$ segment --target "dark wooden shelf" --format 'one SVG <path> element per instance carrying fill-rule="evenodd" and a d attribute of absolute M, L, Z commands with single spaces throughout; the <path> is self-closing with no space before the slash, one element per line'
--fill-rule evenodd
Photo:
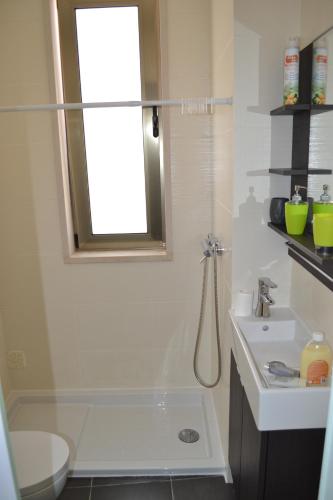
<path fill-rule="evenodd" d="M 293 115 L 297 113 L 310 110 L 310 105 L 308 104 L 296 104 L 294 105 L 287 105 L 279 107 L 275 109 L 270 112 L 270 115 L 275 116 L 282 116 Z"/>
<path fill-rule="evenodd" d="M 302 235 L 297 236 L 293 235 L 289 235 L 285 226 L 276 224 L 269 222 L 268 225 L 269 227 L 282 236 L 289 242 L 293 245 L 301 250 L 305 254 L 319 265 L 323 265 L 327 264 L 333 268 L 333 254 L 328 256 L 322 254 L 316 250 L 314 243 L 312 233 L 306 232 Z"/>
<path fill-rule="evenodd" d="M 333 109 L 333 105 L 312 105 L 311 108 L 311 113 L 316 114 L 317 114 L 325 112 L 332 111 Z"/>
<path fill-rule="evenodd" d="M 288 247 L 288 254 L 305 268 L 327 287 L 333 290 L 333 255 L 324 255 L 319 251 L 315 247 L 312 234 L 310 232 L 306 232 L 302 235 L 296 236 L 288 234 L 285 226 L 276 224 L 269 222 L 268 226 L 273 230 L 284 238 Z"/>
<path fill-rule="evenodd" d="M 333 109 L 333 105 L 322 105 L 300 104 L 296 104 L 294 105 L 288 105 L 282 106 L 272 110 L 270 113 L 271 116 L 290 116 L 301 112 L 308 111 L 313 114 L 317 114 L 325 112 L 332 111 Z"/>
<path fill-rule="evenodd" d="M 332 170 L 328 169 L 301 169 L 281 168 L 271 168 L 270 170 L 269 168 L 269 173 L 286 176 L 290 176 L 311 175 L 327 175 L 332 174 Z"/>

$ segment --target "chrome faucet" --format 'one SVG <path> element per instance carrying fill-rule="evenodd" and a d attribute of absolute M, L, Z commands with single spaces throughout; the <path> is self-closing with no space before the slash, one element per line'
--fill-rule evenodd
<path fill-rule="evenodd" d="M 258 297 L 258 301 L 255 313 L 255 317 L 262 317 L 266 318 L 270 316 L 270 311 L 269 306 L 275 303 L 271 297 L 269 293 L 269 289 L 273 288 L 277 288 L 277 285 L 268 278 L 267 277 L 259 278 Z"/>

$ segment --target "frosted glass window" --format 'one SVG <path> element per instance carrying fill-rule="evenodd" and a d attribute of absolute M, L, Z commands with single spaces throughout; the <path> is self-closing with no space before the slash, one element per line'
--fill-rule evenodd
<path fill-rule="evenodd" d="M 83 115 L 92 228 L 93 234 L 104 234 L 147 233 L 147 219 L 142 112 L 141 108 L 85 109 Z M 82 102 L 141 100 L 141 80 L 138 8 L 134 6 L 124 7 L 90 8 L 76 10 L 78 49 Z"/>

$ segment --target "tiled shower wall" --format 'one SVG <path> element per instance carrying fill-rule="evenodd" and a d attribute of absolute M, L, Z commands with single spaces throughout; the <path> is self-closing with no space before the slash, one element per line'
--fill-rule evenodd
<path fill-rule="evenodd" d="M 63 264 L 56 173 L 60 166 L 56 137 L 55 116 L 51 113 L 6 114 L 0 116 L 1 183 L 0 190 L 2 241 L 0 267 L 0 304 L 7 349 L 24 350 L 28 366 L 21 370 L 9 370 L 13 389 L 35 389 L 109 387 L 175 387 L 196 385 L 191 367 L 201 291 L 200 240 L 212 227 L 212 120 L 210 116 L 181 116 L 179 110 L 171 110 L 170 115 L 170 136 L 169 153 L 171 166 L 173 241 L 174 259 L 170 262 L 96 264 Z M 43 0 L 7 0 L 0 3 L 0 26 L 1 54 L 0 101 L 2 105 L 51 102 L 55 101 L 47 2 Z M 211 95 L 211 2 L 199 0 L 162 0 L 162 13 L 164 17 L 163 50 L 167 57 L 168 89 L 170 97 Z M 209 341 L 201 369 L 210 373 Z"/>
<path fill-rule="evenodd" d="M 222 381 L 213 391 L 215 404 L 219 416 L 220 432 L 224 450 L 228 450 L 228 423 L 229 401 L 229 364 L 231 344 L 230 325 L 228 313 L 231 303 L 232 277 L 231 273 L 232 261 L 232 217 L 234 161 L 234 113 L 233 108 L 227 108 L 223 107 L 216 110 L 214 118 L 214 167 L 215 172 L 214 193 L 214 231 L 222 241 L 223 245 L 228 251 L 219 259 L 220 295 L 220 311 L 222 362 Z M 234 91 L 234 31 L 233 26 L 234 4 L 233 0 L 214 0 L 212 4 L 213 34 L 213 89 L 215 95 L 232 96 Z M 212 351 L 212 366 L 216 369 L 216 349 Z"/>

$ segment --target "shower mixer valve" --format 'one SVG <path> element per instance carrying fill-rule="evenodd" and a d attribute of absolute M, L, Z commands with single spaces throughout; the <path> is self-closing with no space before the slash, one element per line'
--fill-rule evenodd
<path fill-rule="evenodd" d="M 225 250 L 222 246 L 221 242 L 211 233 L 209 233 L 206 239 L 202 240 L 201 245 L 202 243 L 203 252 L 204 256 L 202 260 L 206 258 L 214 256 L 214 254 L 218 255 L 222 255 Z"/>

